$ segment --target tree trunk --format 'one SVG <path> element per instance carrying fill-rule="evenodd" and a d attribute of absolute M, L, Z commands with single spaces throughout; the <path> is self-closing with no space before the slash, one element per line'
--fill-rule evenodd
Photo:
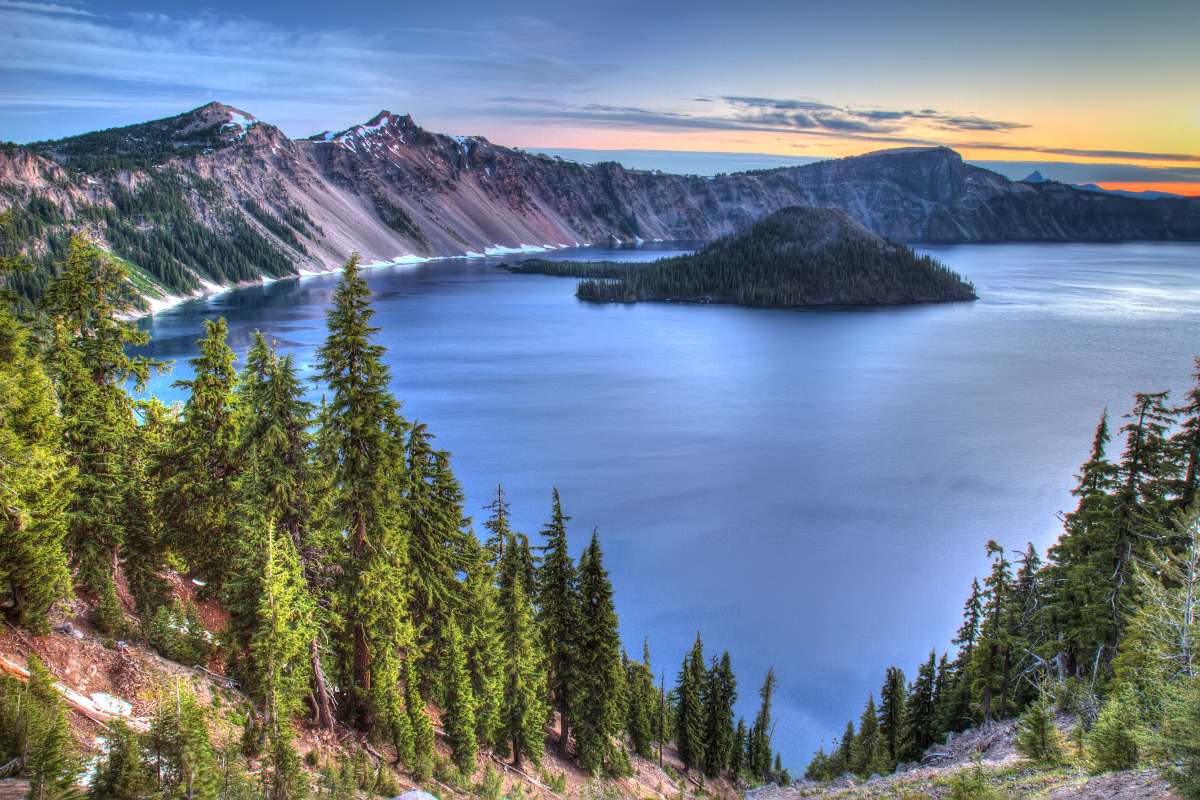
<path fill-rule="evenodd" d="M 568 754 L 570 724 L 566 712 L 566 706 L 565 702 L 560 702 L 559 706 L 560 722 L 560 727 L 559 748 L 561 753 L 565 758 Z"/>
<path fill-rule="evenodd" d="M 310 663 L 313 675 L 314 687 L 313 699 L 314 703 L 314 722 L 320 729 L 332 730 L 334 726 L 333 708 L 334 702 L 320 660 L 317 636 L 310 641 Z"/>
<path fill-rule="evenodd" d="M 515 769 L 520 770 L 522 769 L 522 751 L 520 747 L 518 738 L 514 736 L 512 740 L 513 758 L 513 765 Z"/>

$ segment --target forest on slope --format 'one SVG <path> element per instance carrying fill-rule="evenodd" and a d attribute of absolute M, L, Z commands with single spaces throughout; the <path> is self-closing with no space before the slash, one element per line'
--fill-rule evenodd
<path fill-rule="evenodd" d="M 1031 543 L 1014 557 L 994 540 L 987 543 L 991 572 L 972 583 L 951 652 L 932 650 L 911 681 L 897 665 L 887 669 L 878 693 L 869 695 L 859 719 L 850 721 L 828 751 L 822 747 L 807 767 L 807 778 L 827 782 L 847 774 L 863 779 L 921 761 L 929 748 L 966 729 L 1016 716 L 1016 748 L 1037 766 L 1053 768 L 1076 762 L 1094 774 L 1145 767 L 1158 768 L 1184 798 L 1200 798 L 1200 557 L 1200 358 L 1196 359 L 1195 386 L 1176 406 L 1165 392 L 1138 393 L 1118 430 L 1123 445 L 1117 458 L 1109 457 L 1112 435 L 1107 410 L 1101 416 L 1075 488 L 1076 508 L 1063 517 L 1064 531 L 1043 560 Z M 1075 720 L 1067 738 L 1056 725 L 1056 715 Z"/>
<path fill-rule="evenodd" d="M 975 300 L 976 296 L 972 285 L 929 256 L 917 256 L 910 248 L 881 239 L 835 209 L 796 207 L 782 209 L 753 224 L 744 232 L 720 238 L 694 254 L 668 257 L 647 264 L 633 263 L 530 260 L 503 266 L 511 272 L 582 278 L 576 290 L 580 299 L 596 302 L 633 302 L 649 300 L 734 304 L 757 307 L 793 308 L 811 306 L 881 305 Z"/>
<path fill-rule="evenodd" d="M 77 235 L 33 310 L 4 286 L 0 309 L 0 610 L 21 636 L 46 634 L 59 609 L 79 596 L 112 650 L 131 640 L 183 664 L 207 665 L 234 680 L 248 699 L 241 741 L 217 742 L 205 711 L 185 682 L 164 690 L 145 731 L 117 724 L 88 773 L 88 794 L 98 800 L 354 797 L 356 763 L 303 763 L 294 744 L 299 732 L 338 733 L 378 760 L 377 775 L 400 769 L 418 783 L 438 782 L 496 798 L 496 783 L 477 755 L 536 765 L 549 745 L 588 774 L 615 779 L 630 774 L 632 756 L 648 760 L 672 741 L 690 779 L 752 784 L 789 779 L 771 745 L 774 672 L 766 674 L 755 720 L 733 719 L 738 690 L 730 655 L 706 654 L 699 634 L 668 691 L 663 668 L 653 674 L 648 644 L 638 660 L 625 654 L 599 539 L 595 532 L 578 560 L 569 553 L 566 516 L 555 491 L 540 545 L 511 527 L 503 490 L 498 487 L 482 541 L 474 534 L 450 460 L 426 427 L 403 419 L 373 326 L 370 294 L 355 257 L 346 264 L 327 316 L 328 336 L 318 355 L 315 379 L 326 394 L 319 409 L 308 402 L 294 361 L 259 334 L 238 372 L 223 318 L 207 322 L 181 406 L 128 394 L 165 365 L 130 353 L 148 338 L 125 318 L 135 302 L 123 263 Z M 27 679 L 0 677 L 0 777 L 23 774 L 37 800 L 76 794 L 86 770 L 49 671 L 30 653 Z M 215 638 L 203 627 L 194 604 L 172 592 L 168 574 L 185 575 L 228 622 Z M 450 748 L 448 761 L 435 751 L 435 717 Z M 5 258 L 4 281 L 29 264 Z"/>

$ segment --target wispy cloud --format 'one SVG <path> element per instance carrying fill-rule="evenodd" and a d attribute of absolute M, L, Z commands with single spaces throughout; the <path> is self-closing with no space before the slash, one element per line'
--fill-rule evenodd
<path fill-rule="evenodd" d="M 887 133 L 902 130 L 915 124 L 926 125 L 943 130 L 959 131 L 963 130 L 1001 132 L 1030 127 L 1022 123 L 984 118 L 977 115 L 949 113 L 929 108 L 914 110 L 859 108 L 834 105 L 814 100 L 800 99 L 784 99 L 742 96 L 724 96 L 719 99 L 733 108 L 738 118 L 753 122 L 762 122 L 805 129 L 821 129 L 833 131 L 861 131 Z"/>
<path fill-rule="evenodd" d="M 46 14 L 53 14 L 83 16 L 96 16 L 91 12 L 79 7 L 52 3 L 28 2 L 21 0 L 0 0 L 0 9 L 9 9 Z"/>

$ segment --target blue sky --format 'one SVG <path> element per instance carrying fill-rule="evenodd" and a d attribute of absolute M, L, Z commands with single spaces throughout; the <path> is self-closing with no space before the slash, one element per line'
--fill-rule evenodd
<path fill-rule="evenodd" d="M 974 160 L 1129 164 L 1124 182 L 1200 183 L 1200 16 L 1193 2 L 1123 3 L 1015 0 L 1000 7 L 946 2 L 716 2 L 520 2 L 502 6 L 477 0 L 432 4 L 294 2 L 210 3 L 0 0 L 0 138 L 26 142 L 173 114 L 215 99 L 240 107 L 296 136 L 364 121 L 381 108 L 410 113 L 430 130 L 485 135 L 499 143 L 537 148 L 760 153 L 782 160 L 832 157 L 905 144 L 948 144 Z"/>

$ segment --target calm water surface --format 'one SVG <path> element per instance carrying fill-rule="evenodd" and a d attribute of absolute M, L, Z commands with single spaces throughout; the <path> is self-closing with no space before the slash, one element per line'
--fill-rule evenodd
<path fill-rule="evenodd" d="M 408 418 L 426 422 L 450 451 L 476 519 L 498 481 L 505 485 L 518 526 L 533 535 L 548 516 L 551 486 L 562 492 L 577 555 L 593 527 L 600 530 L 628 648 L 635 654 L 649 635 L 656 668 L 673 675 L 698 628 L 709 650 L 730 649 L 740 682 L 739 712 L 752 716 L 761 675 L 773 664 L 780 676 L 778 744 L 794 774 L 820 741 L 838 733 L 893 662 L 911 673 L 933 645 L 942 648 L 953 635 L 970 576 L 985 570 L 984 543 L 991 537 L 1014 549 L 1051 543 L 1101 409 L 1124 414 L 1135 390 L 1185 390 L 1200 343 L 1200 247 L 1195 244 L 978 245 L 926 248 L 975 282 L 981 298 L 977 303 L 884 309 L 802 312 L 668 304 L 599 307 L 575 300 L 572 280 L 507 274 L 492 260 L 443 262 L 367 270 L 397 394 Z M 244 289 L 189 303 L 145 320 L 154 356 L 178 360 L 174 374 L 155 379 L 152 392 L 177 399 L 169 382 L 185 375 L 202 319 L 225 316 L 240 357 L 256 327 L 271 335 L 309 372 L 337 276 L 320 276 Z M 654 250 L 574 250 L 572 258 L 654 258 L 671 246 Z"/>

